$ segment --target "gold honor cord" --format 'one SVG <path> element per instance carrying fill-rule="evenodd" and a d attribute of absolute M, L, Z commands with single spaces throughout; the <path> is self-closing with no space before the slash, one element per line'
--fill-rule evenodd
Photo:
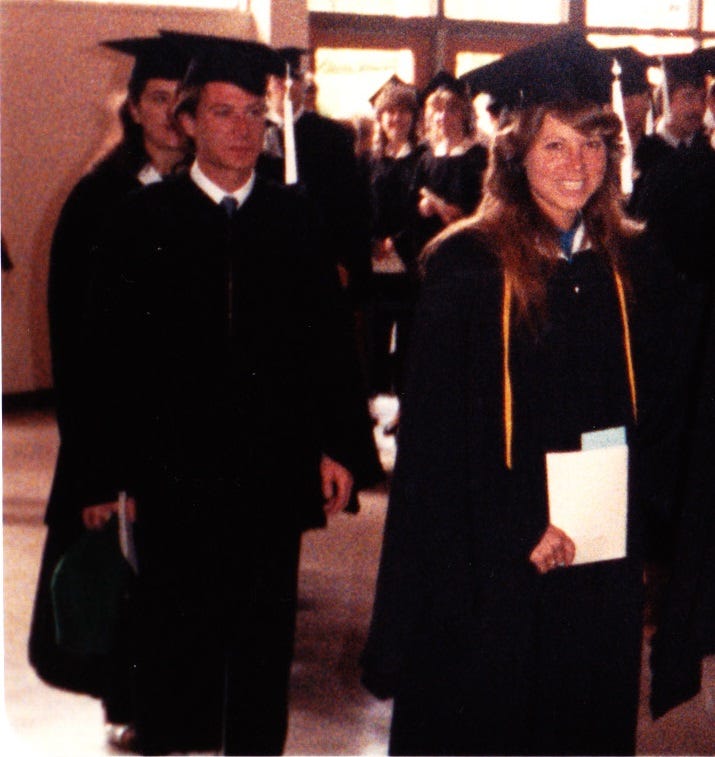
<path fill-rule="evenodd" d="M 512 289 L 511 277 L 505 272 L 502 305 L 503 368 L 503 375 L 505 462 L 507 469 L 511 470 L 513 466 L 512 446 L 513 434 L 513 398 L 510 368 L 510 339 L 511 323 Z M 615 286 L 618 298 L 623 330 L 623 341 L 633 418 L 637 421 L 637 400 L 635 374 L 633 365 L 631 341 L 624 288 L 621 276 L 618 272 L 614 271 Z"/>

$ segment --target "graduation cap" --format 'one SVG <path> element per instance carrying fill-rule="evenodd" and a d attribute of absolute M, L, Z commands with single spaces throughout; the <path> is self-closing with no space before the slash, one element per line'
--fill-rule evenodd
<path fill-rule="evenodd" d="M 715 75 L 715 47 L 710 47 L 706 48 L 699 48 L 693 55 L 698 59 L 701 68 L 703 72 L 711 75 Z"/>
<path fill-rule="evenodd" d="M 161 30 L 162 37 L 181 47 L 189 54 L 191 59 L 183 81 L 182 87 L 202 85 L 211 82 L 225 82 L 233 84 L 255 95 L 264 95 L 266 90 L 266 79 L 269 74 L 281 75 L 283 68 L 282 60 L 276 51 L 264 44 L 256 41 L 221 37 L 213 35 Z"/>
<path fill-rule="evenodd" d="M 160 37 L 137 37 L 103 41 L 101 45 L 108 48 L 134 57 L 134 63 L 129 82 L 129 89 L 135 88 L 152 78 L 174 80 L 180 80 L 184 77 L 189 61 L 189 55 L 180 47 L 170 40 Z"/>
<path fill-rule="evenodd" d="M 462 97 L 468 96 L 468 90 L 464 80 L 458 79 L 446 70 L 440 70 L 430 81 L 420 94 L 420 103 L 423 104 L 431 94 L 441 89 Z"/>
<path fill-rule="evenodd" d="M 496 102 L 511 109 L 539 105 L 569 102 L 592 102 L 604 104 L 610 101 L 611 95 L 612 63 L 606 55 L 588 42 L 582 34 L 569 32 L 507 55 L 500 59 L 462 75 L 460 79 L 464 82 L 473 96 L 487 92 Z"/>
<path fill-rule="evenodd" d="M 276 49 L 276 51 L 283 61 L 283 74 L 288 65 L 291 78 L 296 79 L 301 77 L 305 72 L 306 67 L 304 64 L 306 56 L 308 52 L 306 49 L 294 46 L 287 46 Z"/>
<path fill-rule="evenodd" d="M 657 56 L 648 56 L 633 47 L 622 47 L 620 48 L 603 48 L 603 53 L 612 59 L 616 59 L 621 68 L 620 78 L 623 96 L 627 96 L 649 92 L 651 87 L 647 74 L 650 67 L 660 65 Z"/>
<path fill-rule="evenodd" d="M 415 87 L 405 82 L 394 73 L 369 99 L 370 103 L 376 111 L 383 110 L 393 105 L 404 106 L 411 110 L 416 111 L 418 107 L 418 102 L 417 91 Z"/>
<path fill-rule="evenodd" d="M 670 94 L 680 86 L 689 84 L 698 87 L 703 87 L 705 83 L 705 77 L 712 62 L 711 58 L 712 54 L 708 55 L 705 51 L 698 50 L 685 54 L 675 54 L 660 56 L 660 62 L 663 69 L 665 83 Z"/>

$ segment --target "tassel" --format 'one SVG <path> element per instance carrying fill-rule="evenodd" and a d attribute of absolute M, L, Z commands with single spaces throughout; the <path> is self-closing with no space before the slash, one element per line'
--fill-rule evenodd
<path fill-rule="evenodd" d="M 633 149 L 625 114 L 620 77 L 622 69 L 618 61 L 614 57 L 612 71 L 613 76 L 612 89 L 612 109 L 619 117 L 622 123 L 622 136 L 623 154 L 620 168 L 622 193 L 627 196 L 631 194 L 633 190 Z"/>
<path fill-rule="evenodd" d="M 284 163 L 285 167 L 284 178 L 285 185 L 292 185 L 296 184 L 298 180 L 297 161 L 296 155 L 294 121 L 293 106 L 290 94 L 292 83 L 292 79 L 290 73 L 290 65 L 286 65 L 286 73 L 284 103 Z"/>

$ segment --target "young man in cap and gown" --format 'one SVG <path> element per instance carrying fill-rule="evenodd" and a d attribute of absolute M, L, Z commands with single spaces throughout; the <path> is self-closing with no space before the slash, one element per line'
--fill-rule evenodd
<path fill-rule="evenodd" d="M 138 744 L 144 754 L 219 749 L 228 754 L 281 754 L 287 730 L 287 695 L 294 633 L 300 538 L 303 529 L 325 525 L 326 517 L 345 508 L 352 489 L 376 480 L 379 469 L 352 343 L 350 320 L 319 222 L 298 193 L 261 178 L 254 169 L 264 141 L 266 75 L 278 66 L 274 52 L 259 43 L 187 36 L 182 40 L 195 54 L 179 93 L 175 116 L 195 146 L 196 158 L 189 173 L 143 191 L 127 202 L 104 248 L 95 289 L 93 337 L 104 358 L 103 402 L 96 432 L 94 475 L 85 482 L 88 503 L 111 501 L 123 490 L 136 502 L 135 532 L 139 570 L 136 639 Z"/>

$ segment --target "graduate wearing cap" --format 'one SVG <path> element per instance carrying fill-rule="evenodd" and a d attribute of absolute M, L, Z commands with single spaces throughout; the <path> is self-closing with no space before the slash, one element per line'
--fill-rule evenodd
<path fill-rule="evenodd" d="M 183 38 L 194 54 L 177 97 L 176 119 L 193 144 L 196 158 L 188 172 L 138 193 L 127 202 L 102 247 L 91 311 L 93 329 L 90 338 L 102 363 L 97 379 L 108 402 L 99 407 L 91 478 L 84 481 L 83 498 L 88 503 L 111 501 L 124 489 L 136 502 L 137 589 L 136 656 L 136 731 L 139 751 L 152 755 L 210 750 L 230 754 L 281 754 L 287 730 L 287 695 L 295 621 L 297 572 L 301 531 L 320 526 L 350 503 L 352 489 L 374 481 L 380 473 L 352 342 L 350 320 L 318 221 L 296 191 L 261 178 L 254 169 L 264 140 L 266 77 L 275 57 L 268 47 L 240 40 Z"/>
<path fill-rule="evenodd" d="M 371 199 L 372 283 L 366 316 L 368 382 L 371 394 L 402 391 L 406 350 L 415 298 L 417 278 L 409 241 L 409 224 L 412 216 L 409 195 L 416 164 L 425 148 L 417 144 L 416 132 L 419 109 L 416 89 L 394 75 L 369 98 L 374 109 L 375 131 L 371 149 L 364 159 L 364 171 L 368 178 Z M 392 347 L 393 326 L 397 328 L 393 352 Z"/>
<path fill-rule="evenodd" d="M 30 636 L 30 659 L 41 678 L 51 684 L 102 697 L 111 742 L 127 745 L 130 734 L 128 727 L 133 718 L 129 681 L 130 662 L 115 656 L 99 659 L 74 655 L 59 648 L 55 642 L 50 595 L 50 577 L 59 558 L 86 528 L 103 528 L 111 514 L 110 508 L 84 511 L 77 490 L 86 472 L 86 446 L 94 442 L 83 434 L 83 415 L 93 413 L 91 386 L 86 385 L 96 365 L 84 342 L 84 320 L 92 260 L 96 246 L 125 196 L 147 184 L 161 180 L 181 162 L 186 153 L 186 141 L 173 124 L 171 109 L 174 95 L 189 59 L 166 40 L 150 37 L 105 41 L 101 45 L 134 58 L 126 99 L 119 112 L 123 131 L 122 140 L 73 188 L 62 209 L 51 246 L 48 297 L 50 334 L 55 401 L 60 438 L 60 448 L 45 520 L 49 527 Z"/>
<path fill-rule="evenodd" d="M 325 225 L 334 261 L 343 269 L 351 298 L 356 305 L 361 304 L 366 295 L 370 269 L 369 236 L 369 207 L 365 191 L 359 176 L 352 135 L 342 124 L 318 113 L 306 110 L 304 106 L 305 70 L 303 63 L 308 51 L 295 47 L 285 47 L 278 50 L 283 62 L 283 73 L 269 76 L 267 96 L 268 107 L 265 152 L 259 164 L 259 173 L 278 180 L 297 184 L 317 208 Z M 293 131 L 286 127 L 286 106 L 292 111 Z"/>
<path fill-rule="evenodd" d="M 394 697 L 390 747 L 391 754 L 634 754 L 641 652 L 642 568 L 638 499 L 629 495 L 625 456 L 637 418 L 637 376 L 633 361 L 625 253 L 637 238 L 641 228 L 623 215 L 620 188 L 620 120 L 608 109 L 611 89 L 610 62 L 579 35 L 565 35 L 514 53 L 466 78 L 476 90 L 489 92 L 506 108 L 492 145 L 482 201 L 476 213 L 446 230 L 428 245 L 411 349 L 411 357 L 372 622 L 363 659 L 363 682 L 377 697 Z M 590 432 L 614 437 L 622 460 L 620 471 L 599 467 L 596 476 L 623 492 L 618 551 L 587 553 L 591 531 L 580 535 L 553 516 L 547 485 L 547 456 L 568 451 L 566 482 L 575 482 L 576 466 L 593 457 L 586 450 Z M 592 488 L 583 482 L 568 501 L 571 506 Z"/>
<path fill-rule="evenodd" d="M 476 126 L 474 109 L 465 85 L 446 71 L 439 71 L 421 93 L 422 115 L 421 131 L 426 146 L 416 167 L 411 189 L 412 220 L 410 229 L 413 261 L 419 254 L 425 243 L 451 222 L 474 212 L 481 196 L 482 175 L 486 167 L 487 150 L 476 142 Z"/>
<path fill-rule="evenodd" d="M 620 79 L 626 123 L 632 148 L 634 151 L 644 135 L 652 132 L 653 124 L 653 112 L 652 89 L 648 77 L 648 69 L 658 65 L 658 59 L 654 56 L 648 56 L 633 47 L 603 49 L 604 53 L 617 61 L 620 68 Z"/>

